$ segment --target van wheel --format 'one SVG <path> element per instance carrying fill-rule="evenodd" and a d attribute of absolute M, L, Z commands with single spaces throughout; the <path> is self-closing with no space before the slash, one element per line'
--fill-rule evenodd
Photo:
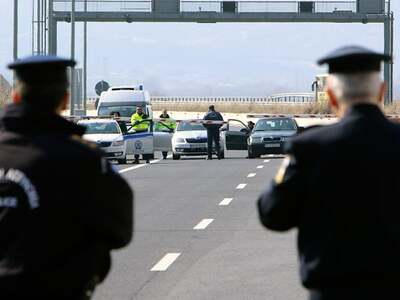
<path fill-rule="evenodd" d="M 172 156 L 173 160 L 179 160 L 180 159 L 180 155 L 178 154 L 173 154 L 173 158 Z"/>

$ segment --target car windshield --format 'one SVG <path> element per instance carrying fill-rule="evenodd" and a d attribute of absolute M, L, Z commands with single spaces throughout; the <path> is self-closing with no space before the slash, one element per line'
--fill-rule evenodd
<path fill-rule="evenodd" d="M 296 130 L 296 126 L 295 122 L 291 119 L 287 119 L 285 118 L 283 119 L 273 119 L 259 120 L 256 124 L 254 130 L 255 131 L 271 131 L 290 130 Z"/>
<path fill-rule="evenodd" d="M 84 134 L 119 134 L 120 130 L 117 124 L 115 123 L 110 123 L 101 122 L 97 123 L 80 123 L 80 125 L 82 125 L 86 127 L 86 133 Z"/>
<path fill-rule="evenodd" d="M 123 117 L 131 117 L 136 111 L 136 106 L 100 106 L 99 108 L 98 115 L 101 116 L 109 116 L 116 112 L 119 112 L 120 116 Z"/>
<path fill-rule="evenodd" d="M 186 122 L 180 122 L 177 128 L 177 131 L 190 131 L 205 130 L 205 127 L 201 124 Z"/>

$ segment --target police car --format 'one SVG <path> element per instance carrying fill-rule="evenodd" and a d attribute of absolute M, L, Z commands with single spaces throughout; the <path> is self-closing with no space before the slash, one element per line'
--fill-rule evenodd
<path fill-rule="evenodd" d="M 144 160 L 153 159 L 155 151 L 163 151 L 168 152 L 172 151 L 172 147 L 171 142 L 173 130 L 163 123 L 162 120 L 152 120 L 150 119 L 141 121 L 140 123 L 147 123 L 147 131 L 137 131 L 131 126 L 129 118 L 118 118 L 114 119 L 110 118 L 90 117 L 86 119 L 79 120 L 77 123 L 86 127 L 87 130 L 83 138 L 96 143 L 106 153 L 106 157 L 111 160 L 116 160 L 123 165 L 129 160 L 133 160 L 135 155 L 142 155 Z M 160 123 L 164 126 L 159 126 Z"/>
<path fill-rule="evenodd" d="M 172 139 L 172 145 L 173 159 L 175 160 L 180 159 L 181 156 L 186 156 L 207 155 L 207 131 L 201 122 L 203 120 L 181 120 L 178 125 Z M 220 135 L 220 157 L 224 159 L 224 137 L 222 133 Z M 215 154 L 215 147 L 212 152 Z"/>
<path fill-rule="evenodd" d="M 116 160 L 120 163 L 126 163 L 126 144 L 124 140 L 124 136 L 120 127 L 116 120 L 108 119 L 90 119 L 88 120 L 84 120 L 78 121 L 78 124 L 86 127 L 86 132 L 83 137 L 85 139 L 91 141 L 95 143 L 104 151 L 107 158 Z"/>

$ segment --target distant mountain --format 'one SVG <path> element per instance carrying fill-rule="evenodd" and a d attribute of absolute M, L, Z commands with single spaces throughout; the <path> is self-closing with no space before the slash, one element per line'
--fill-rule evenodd
<path fill-rule="evenodd" d="M 7 80 L 0 74 L 0 107 L 2 107 L 5 103 L 9 103 L 11 100 L 11 86 Z"/>

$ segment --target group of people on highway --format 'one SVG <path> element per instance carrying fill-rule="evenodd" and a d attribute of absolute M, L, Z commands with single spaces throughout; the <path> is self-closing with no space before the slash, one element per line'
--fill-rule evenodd
<path fill-rule="evenodd" d="M 218 160 L 221 160 L 220 153 L 220 129 L 222 126 L 224 121 L 222 115 L 216 111 L 214 105 L 210 105 L 208 111 L 204 116 L 203 120 L 208 121 L 221 121 L 219 122 L 209 122 L 213 124 L 204 123 L 203 125 L 207 130 L 207 159 L 210 160 L 212 159 L 213 149 L 213 143 L 214 143 Z M 136 111 L 131 117 L 131 124 L 133 129 L 137 132 L 147 132 L 151 123 L 144 121 L 149 119 L 149 116 L 144 112 L 143 107 L 137 105 Z M 170 117 L 166 109 L 164 109 L 159 117 L 161 121 L 156 123 L 156 127 L 155 130 L 159 130 L 166 129 L 173 131 L 176 127 L 176 121 Z M 135 158 L 134 163 L 139 163 L 139 155 L 135 153 Z M 168 152 L 164 151 L 162 153 L 163 159 L 167 159 Z M 150 160 L 146 160 L 147 164 Z"/>
<path fill-rule="evenodd" d="M 258 200 L 259 217 L 265 227 L 277 231 L 298 230 L 298 247 L 302 283 L 309 291 L 309 300 L 395 299 L 399 298 L 400 256 L 399 186 L 400 178 L 400 125 L 390 122 L 382 112 L 385 85 L 380 78 L 381 61 L 391 61 L 389 56 L 360 47 L 343 47 L 322 58 L 318 63 L 329 65 L 328 92 L 330 105 L 340 119 L 339 123 L 305 130 L 287 143 L 287 156 L 272 182 Z M 129 245 L 133 232 L 133 194 L 131 188 L 109 163 L 100 150 L 82 139 L 84 128 L 68 121 L 60 116 L 68 101 L 67 67 L 74 66 L 75 61 L 54 56 L 36 56 L 15 61 L 7 66 L 15 72 L 17 79 L 12 97 L 13 103 L 7 106 L 0 120 L 0 299 L 90 299 L 95 287 L 105 279 L 111 266 L 111 250 Z M 221 115 L 211 106 L 203 120 L 216 122 L 205 123 L 208 133 L 208 144 L 215 142 L 218 154 Z M 147 117 L 139 106 L 130 121 L 136 130 L 144 129 L 143 119 Z M 170 119 L 166 110 L 159 118 Z M 208 159 L 213 158 L 209 150 Z"/>

